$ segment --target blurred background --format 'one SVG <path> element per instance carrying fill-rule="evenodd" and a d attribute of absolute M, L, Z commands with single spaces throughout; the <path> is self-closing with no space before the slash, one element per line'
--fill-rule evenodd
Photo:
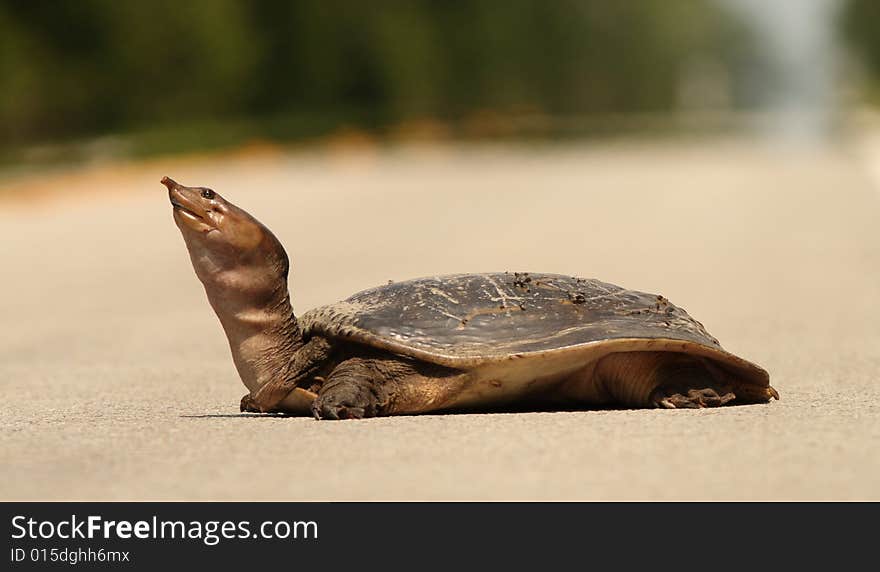
<path fill-rule="evenodd" d="M 33 161 L 63 161 L 172 153 L 264 142 L 291 143 L 343 132 L 379 138 L 554 138 L 701 130 L 714 132 L 747 126 L 812 138 L 839 128 L 839 111 L 877 101 L 880 72 L 880 39 L 874 29 L 880 9 L 872 0 L 647 0 L 620 2 L 577 0 L 451 1 L 372 2 L 197 0 L 39 2 L 7 0 L 0 5 L 0 154 L 8 169 Z M 754 116 L 776 111 L 772 118 Z"/>
<path fill-rule="evenodd" d="M 12 499 L 880 499 L 880 384 L 880 119 L 880 2 L 873 0 L 410 0 L 406 2 L 295 0 L 1 0 L 0 5 L 0 425 L 0 494 Z M 298 313 L 391 280 L 458 272 L 523 271 L 578 274 L 665 296 L 700 320 L 725 348 L 765 366 L 783 399 L 769 405 L 694 412 L 616 411 L 384 419 L 355 424 L 239 416 L 240 384 L 223 333 L 194 274 L 160 180 L 166 174 L 186 185 L 211 187 L 271 227 L 290 254 L 292 303 Z"/>

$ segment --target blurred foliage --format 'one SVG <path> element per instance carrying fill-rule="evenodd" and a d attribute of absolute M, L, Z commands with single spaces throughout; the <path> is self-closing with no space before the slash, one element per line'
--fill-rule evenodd
<path fill-rule="evenodd" d="M 880 103 L 880 35 L 877 30 L 880 25 L 880 3 L 876 0 L 848 0 L 842 13 L 842 26 L 843 34 L 849 41 L 850 45 L 855 52 L 866 69 L 869 88 L 875 101 Z"/>
<path fill-rule="evenodd" d="M 166 143 L 180 126 L 192 126 L 177 144 L 184 147 L 199 146 L 224 130 L 211 128 L 219 122 L 229 126 L 226 139 L 250 136 L 285 138 L 321 134 L 344 124 L 370 129 L 422 118 L 453 122 L 488 109 L 498 113 L 591 114 L 667 111 L 679 106 L 681 81 L 697 60 L 733 75 L 748 55 L 741 28 L 712 0 L 648 0 L 613 2 L 605 0 L 519 0 L 499 1 L 427 0 L 356 2 L 325 0 L 274 1 L 258 0 L 76 0 L 72 1 L 6 0 L 0 4 L 0 133 L 7 147 L 114 133 L 141 132 Z M 739 101 L 733 81 L 732 106 Z"/>

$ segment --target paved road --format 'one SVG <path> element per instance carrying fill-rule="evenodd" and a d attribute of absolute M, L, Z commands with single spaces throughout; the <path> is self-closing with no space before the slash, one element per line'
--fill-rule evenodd
<path fill-rule="evenodd" d="M 844 143 L 830 149 L 776 149 L 749 142 L 700 142 L 668 144 L 376 149 L 349 153 L 236 156 L 97 169 L 35 181 L 44 200 L 0 199 L 0 388 L 0 497 L 7 499 L 880 499 L 880 197 L 859 155 Z M 663 294 L 698 318 L 730 349 L 767 367 L 783 399 L 767 405 L 699 411 L 610 411 L 409 417 L 337 423 L 238 414 L 237 403 L 244 390 L 237 378 L 221 330 L 193 273 L 159 179 L 167 173 L 185 184 L 210 185 L 264 220 L 286 244 L 293 263 L 293 299 L 298 312 L 386 281 L 447 272 L 530 270 L 584 275 Z"/>

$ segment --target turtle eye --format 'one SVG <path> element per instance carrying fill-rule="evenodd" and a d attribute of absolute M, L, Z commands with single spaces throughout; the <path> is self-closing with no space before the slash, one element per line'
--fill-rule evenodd
<path fill-rule="evenodd" d="M 201 196 L 206 199 L 210 200 L 214 198 L 215 197 L 215 193 L 213 190 L 209 189 L 203 189 L 201 192 Z"/>

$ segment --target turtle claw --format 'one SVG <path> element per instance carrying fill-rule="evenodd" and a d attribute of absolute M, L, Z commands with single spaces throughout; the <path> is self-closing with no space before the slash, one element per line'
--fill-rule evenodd
<path fill-rule="evenodd" d="M 362 407 L 354 407 L 343 405 L 332 405 L 324 403 L 316 405 L 314 403 L 312 407 L 312 412 L 316 419 L 321 420 L 363 419 L 366 415 L 366 409 Z"/>
<path fill-rule="evenodd" d="M 355 387 L 343 384 L 335 387 L 325 392 L 321 392 L 312 404 L 311 409 L 315 419 L 325 420 L 362 419 L 368 417 L 374 417 L 377 413 L 377 408 L 370 395 L 360 391 Z"/>
<path fill-rule="evenodd" d="M 252 398 L 251 394 L 249 393 L 243 396 L 240 401 L 240 412 L 247 412 L 262 413 L 262 411 L 256 404 Z"/>
<path fill-rule="evenodd" d="M 729 391 L 720 396 L 715 389 L 710 388 L 690 389 L 684 394 L 677 392 L 670 392 L 668 393 L 661 388 L 657 388 L 654 392 L 651 400 L 655 407 L 659 408 L 676 409 L 691 409 L 722 406 L 735 399 L 736 397 L 734 393 Z"/>

